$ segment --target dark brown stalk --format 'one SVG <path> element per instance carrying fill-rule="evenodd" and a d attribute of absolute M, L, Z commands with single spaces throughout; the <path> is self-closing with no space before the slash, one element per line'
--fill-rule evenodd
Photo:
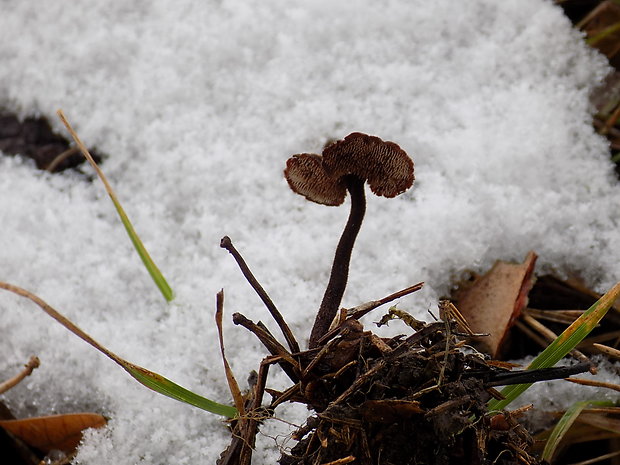
<path fill-rule="evenodd" d="M 239 313 L 233 313 L 233 324 L 240 325 L 247 329 L 254 334 L 273 356 L 279 356 L 284 360 L 279 364 L 285 372 L 294 383 L 299 382 L 300 370 L 298 363 L 286 349 L 283 345 L 278 342 L 271 334 L 260 325 L 255 323 Z"/>
<path fill-rule="evenodd" d="M 342 234 L 335 253 L 329 281 L 312 329 L 309 341 L 309 349 L 315 348 L 319 345 L 319 341 L 328 330 L 339 308 L 347 284 L 350 260 L 354 244 L 364 217 L 366 205 L 364 191 L 364 181 L 354 175 L 348 175 L 344 178 L 351 200 L 351 210 L 344 230 Z"/>
<path fill-rule="evenodd" d="M 522 370 L 514 372 L 498 372 L 491 375 L 491 379 L 484 383 L 485 387 L 500 386 L 518 384 L 526 384 L 544 381 L 567 378 L 572 375 L 589 371 L 593 364 L 589 362 L 582 362 L 571 366 L 566 366 L 527 370 Z"/>
<path fill-rule="evenodd" d="M 300 351 L 299 346 L 292 332 L 282 316 L 266 292 L 254 276 L 241 255 L 236 249 L 228 236 L 224 236 L 221 240 L 220 247 L 225 248 L 233 256 L 244 276 L 259 296 L 279 326 L 283 334 L 292 353 L 296 353 Z"/>

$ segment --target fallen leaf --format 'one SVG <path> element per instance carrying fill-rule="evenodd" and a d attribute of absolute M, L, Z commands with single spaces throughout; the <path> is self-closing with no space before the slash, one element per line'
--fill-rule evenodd
<path fill-rule="evenodd" d="M 533 284 L 533 271 L 537 256 L 534 252 L 529 252 L 523 263 L 519 264 L 497 261 L 487 273 L 475 279 L 473 283 L 456 291 L 453 298 L 458 309 L 475 333 L 489 334 L 489 336 L 476 338 L 481 351 L 491 354 L 492 358 L 497 358 L 503 342 L 510 328 L 514 323 L 527 303 L 527 296 Z"/>
<path fill-rule="evenodd" d="M 46 453 L 54 449 L 70 452 L 76 448 L 82 437 L 83 430 L 90 428 L 99 428 L 105 426 L 106 420 L 102 415 L 91 413 L 76 413 L 74 414 L 66 414 L 0 421 L 0 426 L 29 445 Z"/>

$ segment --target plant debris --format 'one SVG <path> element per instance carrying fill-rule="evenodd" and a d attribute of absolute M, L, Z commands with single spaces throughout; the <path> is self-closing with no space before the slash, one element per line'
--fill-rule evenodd
<path fill-rule="evenodd" d="M 530 453 L 534 442 L 528 432 L 518 421 L 519 412 L 490 413 L 486 402 L 501 395 L 493 387 L 563 378 L 589 370 L 590 362 L 570 366 L 526 371 L 510 371 L 511 365 L 494 361 L 469 346 L 471 339 L 480 335 L 472 332 L 464 318 L 452 304 L 443 301 L 443 320 L 425 324 L 400 309 L 391 308 L 378 324 L 385 324 L 391 320 L 401 320 L 413 334 L 382 338 L 364 329 L 358 318 L 369 309 L 390 301 L 390 297 L 404 295 L 404 290 L 350 310 L 342 309 L 337 325 L 318 341 L 319 347 L 300 352 L 289 352 L 272 334 L 262 322 L 255 323 L 239 313 L 233 314 L 233 322 L 246 328 L 258 338 L 272 355 L 264 359 L 248 393 L 244 397 L 245 414 L 231 422 L 233 438 L 230 446 L 221 455 L 217 465 L 250 465 L 255 436 L 262 421 L 272 416 L 277 406 L 287 401 L 302 403 L 314 412 L 292 436 L 298 443 L 280 456 L 279 465 L 341 464 L 352 462 L 369 464 L 539 464 L 540 460 Z M 245 276 L 268 308 L 274 306 L 227 236 L 221 246 L 233 252 Z M 266 388 L 268 368 L 278 363 L 294 384 L 282 392 Z M 263 406 L 264 392 L 271 394 L 271 402 Z M 422 287 L 418 285 L 406 289 L 410 293 Z"/>
<path fill-rule="evenodd" d="M 488 335 L 477 340 L 477 345 L 479 349 L 495 358 L 497 358 L 510 329 L 527 304 L 529 292 L 533 284 L 533 271 L 537 256 L 534 252 L 529 252 L 523 263 L 517 264 L 497 261 L 489 271 L 482 276 L 474 276 L 471 282 L 460 286 L 458 290 L 453 294 L 452 299 L 474 332 L 483 333 Z"/>
<path fill-rule="evenodd" d="M 358 326 L 351 327 L 331 342 L 330 347 L 302 382 L 300 388 L 304 402 L 316 412 L 294 436 L 300 442 L 279 460 L 281 465 L 328 463 L 351 456 L 363 464 L 436 464 L 465 463 L 470 464 L 497 463 L 539 463 L 528 452 L 532 442 L 527 432 L 516 422 L 507 429 L 493 429 L 486 405 L 493 391 L 484 384 L 504 370 L 488 365 L 480 353 L 460 351 L 461 341 L 455 334 L 456 321 L 426 324 L 409 337 L 401 336 L 384 340 Z"/>
<path fill-rule="evenodd" d="M 346 319 L 320 348 L 292 354 L 280 345 L 275 349 L 269 332 L 262 323 L 255 324 L 236 313 L 233 320 L 255 333 L 271 352 L 281 352 L 265 359 L 250 393 L 246 397 L 246 414 L 234 422 L 232 444 L 221 456 L 218 465 L 249 464 L 254 437 L 261 422 L 272 415 L 276 407 L 286 401 L 303 403 L 314 412 L 292 437 L 299 442 L 280 457 L 279 465 L 335 464 L 339 463 L 382 464 L 539 464 L 539 460 L 530 453 L 533 442 L 528 432 L 510 412 L 493 416 L 488 410 L 487 401 L 498 395 L 493 386 L 562 378 L 588 370 L 589 364 L 538 370 L 511 372 L 501 364 L 489 363 L 484 355 L 469 347 L 459 333 L 457 319 L 421 324 L 411 335 L 382 338 L 365 329 L 352 316 Z M 268 406 L 261 406 L 268 366 L 278 362 L 295 384 L 282 392 L 266 389 L 272 398 Z M 397 318 L 410 322 L 404 311 L 388 313 L 390 319 Z"/>

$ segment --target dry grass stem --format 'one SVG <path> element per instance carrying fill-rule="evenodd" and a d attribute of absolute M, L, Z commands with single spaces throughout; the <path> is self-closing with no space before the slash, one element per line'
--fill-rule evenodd
<path fill-rule="evenodd" d="M 33 370 L 39 366 L 40 362 L 37 356 L 32 356 L 29 360 L 24 369 L 18 374 L 12 378 L 0 384 L 0 394 L 1 394 L 9 390 L 21 382 L 23 379 L 32 374 Z"/>
<path fill-rule="evenodd" d="M 605 382 L 579 378 L 567 378 L 564 380 L 577 384 L 596 387 L 601 387 L 611 389 L 620 392 L 620 385 L 612 383 Z"/>

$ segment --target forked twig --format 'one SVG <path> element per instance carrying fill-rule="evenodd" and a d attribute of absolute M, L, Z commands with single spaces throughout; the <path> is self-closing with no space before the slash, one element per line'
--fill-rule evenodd
<path fill-rule="evenodd" d="M 292 353 L 296 353 L 300 351 L 299 346 L 291 330 L 267 293 L 254 276 L 241 255 L 233 245 L 230 237 L 224 236 L 221 240 L 220 247 L 224 248 L 233 256 L 246 279 L 261 299 L 270 313 L 277 323 L 283 334 Z"/>
<path fill-rule="evenodd" d="M 24 369 L 20 373 L 8 380 L 4 382 L 0 383 L 0 394 L 4 393 L 18 384 L 25 378 L 31 375 L 34 369 L 38 368 L 40 364 L 39 358 L 35 356 L 31 356 L 31 357 L 26 365 L 24 365 Z"/>

